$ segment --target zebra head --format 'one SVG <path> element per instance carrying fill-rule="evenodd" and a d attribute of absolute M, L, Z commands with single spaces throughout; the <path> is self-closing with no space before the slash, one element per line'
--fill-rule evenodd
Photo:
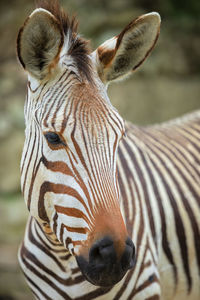
<path fill-rule="evenodd" d="M 117 36 L 107 41 L 92 53 L 88 49 L 87 43 L 77 33 L 77 24 L 75 19 L 70 20 L 53 1 L 41 6 L 28 17 L 19 33 L 17 46 L 19 59 L 22 65 L 28 73 L 28 89 L 25 107 L 26 136 L 21 163 L 21 184 L 24 197 L 30 213 L 49 236 L 76 257 L 79 266 L 88 281 L 98 286 L 110 286 L 118 282 L 133 265 L 135 251 L 133 243 L 128 235 L 119 205 L 120 194 L 117 179 L 116 161 L 118 145 L 124 134 L 124 123 L 116 110 L 112 106 L 107 96 L 106 87 L 109 82 L 125 76 L 137 68 L 145 59 L 154 45 L 158 36 L 160 20 L 159 15 L 155 13 L 144 15 L 133 21 Z"/>

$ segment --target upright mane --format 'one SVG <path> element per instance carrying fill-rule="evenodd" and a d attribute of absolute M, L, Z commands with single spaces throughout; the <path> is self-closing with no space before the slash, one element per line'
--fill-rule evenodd
<path fill-rule="evenodd" d="M 88 56 L 91 52 L 89 45 L 89 41 L 86 40 L 79 36 L 77 32 L 78 26 L 78 21 L 75 16 L 69 17 L 69 15 L 64 12 L 60 5 L 59 0 L 38 0 L 36 3 L 37 8 L 42 8 L 48 11 L 54 15 L 64 33 L 64 35 L 68 37 L 69 45 L 67 54 L 73 57 L 80 73 L 86 77 L 90 82 L 92 81 L 91 70 L 91 65 L 90 60 Z"/>

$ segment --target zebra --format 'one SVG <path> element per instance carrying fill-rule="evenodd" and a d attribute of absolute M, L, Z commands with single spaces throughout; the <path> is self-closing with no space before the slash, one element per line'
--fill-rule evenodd
<path fill-rule="evenodd" d="M 70 19 L 62 10 L 57 1 L 42 1 L 26 20 L 19 32 L 17 42 L 17 51 L 19 60 L 28 74 L 27 96 L 24 109 L 26 129 L 24 145 L 21 162 L 21 188 L 29 213 L 24 238 L 19 249 L 19 259 L 20 265 L 29 286 L 36 299 L 60 300 L 64 299 L 161 300 L 200 299 L 200 204 L 200 111 L 160 125 L 140 127 L 124 121 L 111 103 L 107 95 L 107 87 L 110 82 L 126 77 L 139 67 L 150 53 L 157 41 L 160 29 L 160 16 L 155 12 L 143 15 L 129 23 L 120 34 L 108 40 L 92 52 L 89 47 L 88 42 L 78 35 L 76 18 Z"/>

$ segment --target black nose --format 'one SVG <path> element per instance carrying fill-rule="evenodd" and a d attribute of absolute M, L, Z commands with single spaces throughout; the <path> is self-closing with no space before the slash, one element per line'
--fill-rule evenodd
<path fill-rule="evenodd" d="M 115 284 L 123 278 L 128 269 L 132 268 L 134 264 L 135 250 L 134 244 L 130 238 L 126 239 L 124 250 L 121 256 L 119 258 L 117 255 L 113 240 L 109 237 L 105 237 L 102 239 L 97 241 L 91 248 L 89 252 L 89 262 L 82 256 L 77 257 L 77 261 L 80 268 L 83 274 L 87 280 L 96 285 L 101 286 L 111 286 Z"/>

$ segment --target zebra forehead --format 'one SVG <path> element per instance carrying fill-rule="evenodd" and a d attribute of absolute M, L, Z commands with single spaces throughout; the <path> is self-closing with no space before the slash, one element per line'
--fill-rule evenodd
<path fill-rule="evenodd" d="M 46 107 L 44 103 L 43 113 L 43 122 L 46 128 L 47 126 L 57 127 L 58 131 L 64 131 L 66 127 L 71 127 L 71 128 L 81 122 L 82 125 L 90 126 L 88 128 L 93 125 L 100 126 L 100 131 L 105 126 L 107 126 L 112 123 L 114 127 L 118 127 L 120 131 L 123 131 L 124 123 L 122 119 L 116 110 L 107 99 L 104 98 L 99 92 L 96 87 L 87 82 L 86 83 L 73 84 L 67 94 L 62 97 L 62 100 L 57 94 L 56 99 L 51 99 L 51 102 L 55 102 L 53 106 L 50 102 Z"/>

